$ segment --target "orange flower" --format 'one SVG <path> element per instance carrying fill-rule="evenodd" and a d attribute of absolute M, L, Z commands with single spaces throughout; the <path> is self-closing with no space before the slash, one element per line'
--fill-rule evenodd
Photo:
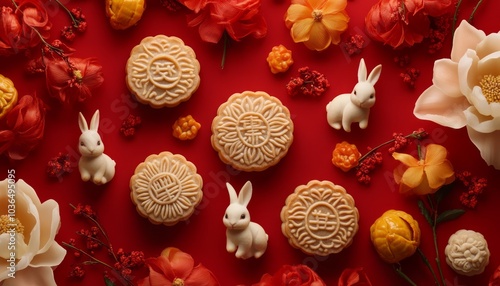
<path fill-rule="evenodd" d="M 212 272 L 200 264 L 194 267 L 194 259 L 187 253 L 183 252 L 176 248 L 172 247 L 165 248 L 159 257 L 146 259 L 146 263 L 149 267 L 150 272 L 148 277 L 146 277 L 138 282 L 138 286 L 169 285 L 192 285 L 215 286 L 219 286 L 219 284 Z"/>
<path fill-rule="evenodd" d="M 335 148 L 332 154 L 332 161 L 333 165 L 337 167 L 346 172 L 350 170 L 358 165 L 361 154 L 357 149 L 356 145 L 344 141 L 340 143 L 337 143 Z"/>
<path fill-rule="evenodd" d="M 448 184 L 454 181 L 455 178 L 452 164 L 446 159 L 447 155 L 447 150 L 443 146 L 435 144 L 429 144 L 425 150 L 425 158 L 419 160 L 408 154 L 394 152 L 393 157 L 397 160 L 403 163 L 403 168 L 395 168 L 394 176 L 397 183 L 400 184 L 400 193 L 411 193 L 419 195 L 431 194 L 435 192 L 444 185 Z"/>
<path fill-rule="evenodd" d="M 320 51 L 329 47 L 331 43 L 335 44 L 339 44 L 341 40 L 340 36 L 342 32 L 346 30 L 348 26 L 349 18 L 345 10 L 347 4 L 347 0 L 293 0 L 285 15 L 285 24 L 289 29 L 294 42 L 303 42 L 308 49 Z"/>

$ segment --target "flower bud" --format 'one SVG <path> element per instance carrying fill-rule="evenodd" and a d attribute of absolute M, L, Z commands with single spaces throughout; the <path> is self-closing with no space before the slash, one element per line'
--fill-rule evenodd
<path fill-rule="evenodd" d="M 389 263 L 396 263 L 414 254 L 420 242 L 420 231 L 418 223 L 413 217 L 405 212 L 396 210 L 388 210 L 374 222 L 370 229 L 371 240 L 377 252 L 382 259 Z"/>
<path fill-rule="evenodd" d="M 146 5 L 144 0 L 106 0 L 106 12 L 110 22 L 112 28 L 119 30 L 123 30 L 128 28 L 136 24 L 140 20 L 145 9 L 145 5 Z"/>

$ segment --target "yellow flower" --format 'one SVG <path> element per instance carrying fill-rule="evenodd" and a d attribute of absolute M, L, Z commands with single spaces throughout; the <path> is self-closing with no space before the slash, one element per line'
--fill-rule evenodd
<path fill-rule="evenodd" d="M 452 164 L 446 159 L 447 155 L 447 151 L 445 147 L 435 144 L 429 144 L 425 150 L 425 157 L 419 160 L 408 154 L 394 152 L 393 157 L 397 160 L 403 163 L 403 166 L 394 170 L 394 176 L 397 183 L 400 184 L 400 193 L 411 193 L 419 195 L 431 194 L 435 192 L 441 187 L 454 181 L 455 178 Z"/>
<path fill-rule="evenodd" d="M 349 18 L 345 10 L 347 4 L 347 0 L 293 0 L 285 15 L 285 24 L 289 29 L 294 42 L 303 42 L 308 49 L 320 51 L 329 47 L 331 43 L 336 44 L 340 43 L 340 36 L 342 32 L 346 30 L 348 26 Z"/>
<path fill-rule="evenodd" d="M 383 260 L 389 263 L 396 263 L 414 254 L 420 243 L 420 231 L 418 223 L 413 217 L 404 211 L 394 210 L 389 210 L 376 220 L 370 228 L 370 237 L 376 251 Z"/>

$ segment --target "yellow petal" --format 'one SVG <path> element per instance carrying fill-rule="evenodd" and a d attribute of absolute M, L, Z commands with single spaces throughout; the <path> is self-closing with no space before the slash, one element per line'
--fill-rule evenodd
<path fill-rule="evenodd" d="M 323 12 L 325 14 L 330 14 L 340 12 L 340 11 L 344 11 L 347 5 L 347 1 L 345 0 L 335 0 L 333 1 L 326 1 L 325 5 L 324 3 Z"/>
<path fill-rule="evenodd" d="M 311 31 L 314 21 L 312 18 L 308 18 L 297 21 L 291 28 L 291 35 L 294 42 L 304 42 L 308 40 L 309 40 Z"/>
<path fill-rule="evenodd" d="M 331 40 L 330 36 L 324 25 L 318 22 L 314 22 L 312 25 L 310 32 L 309 39 L 305 44 L 309 49 L 320 51 L 325 49 L 329 47 Z"/>
<path fill-rule="evenodd" d="M 416 167 L 412 167 L 408 168 L 401 179 L 401 183 L 406 185 L 410 188 L 415 188 L 421 184 L 424 178 L 424 166 L 418 166 Z"/>
<path fill-rule="evenodd" d="M 448 160 L 446 160 L 440 164 L 436 165 L 431 165 L 425 166 L 424 172 L 426 173 L 427 178 L 429 182 L 429 186 L 434 189 L 438 189 L 446 183 L 448 179 L 454 176 L 454 172 L 453 168 L 451 164 Z"/>
<path fill-rule="evenodd" d="M 442 163 L 446 158 L 447 154 L 447 152 L 446 148 L 440 145 L 436 144 L 430 144 L 426 146 L 425 155 L 425 161 L 426 165 L 434 165 Z"/>
<path fill-rule="evenodd" d="M 397 160 L 410 167 L 413 167 L 418 166 L 418 160 L 412 156 L 408 154 L 403 153 L 393 152 L 393 158 Z"/>
<path fill-rule="evenodd" d="M 323 15 L 322 22 L 321 20 L 322 23 L 328 31 L 330 33 L 336 31 L 341 32 L 346 30 L 348 26 L 348 23 L 349 19 L 346 15 L 342 14 L 338 13 L 340 14 L 333 14 Z"/>
<path fill-rule="evenodd" d="M 294 23 L 300 20 L 307 18 L 312 18 L 312 10 L 308 7 L 298 4 L 293 4 L 289 6 L 289 7 L 286 14 L 285 21 Z"/>

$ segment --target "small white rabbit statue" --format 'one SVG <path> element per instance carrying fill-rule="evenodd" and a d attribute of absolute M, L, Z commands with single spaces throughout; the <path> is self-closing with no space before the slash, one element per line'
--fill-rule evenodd
<path fill-rule="evenodd" d="M 82 133 L 80 136 L 78 149 L 81 155 L 79 162 L 79 169 L 82 181 L 89 181 L 89 180 L 98 185 L 104 184 L 110 181 L 115 176 L 115 168 L 116 162 L 107 155 L 103 153 L 104 151 L 104 145 L 98 132 L 99 120 L 99 110 L 96 110 L 90 122 L 90 130 L 82 113 L 79 113 L 79 126 Z"/>
<path fill-rule="evenodd" d="M 367 69 L 363 58 L 361 59 L 359 64 L 358 73 L 358 82 L 351 93 L 341 94 L 337 96 L 326 105 L 327 117 L 328 124 L 337 130 L 342 128 L 347 132 L 351 132 L 351 123 L 355 122 L 359 122 L 359 127 L 363 129 L 367 128 L 370 109 L 375 103 L 375 90 L 374 86 L 378 80 L 380 76 L 382 68 L 380 64 L 372 70 L 367 78 Z"/>
<path fill-rule="evenodd" d="M 238 196 L 234 188 L 228 183 L 226 183 L 230 199 L 230 203 L 226 210 L 223 220 L 224 225 L 227 227 L 226 235 L 227 239 L 226 248 L 228 252 L 232 252 L 236 251 L 235 256 L 238 258 L 246 259 L 252 257 L 258 258 L 262 256 L 267 249 L 268 236 L 262 226 L 254 222 L 250 222 L 250 215 L 247 206 L 249 204 L 252 194 L 252 186 L 250 181 L 247 181 L 241 190 Z"/>

